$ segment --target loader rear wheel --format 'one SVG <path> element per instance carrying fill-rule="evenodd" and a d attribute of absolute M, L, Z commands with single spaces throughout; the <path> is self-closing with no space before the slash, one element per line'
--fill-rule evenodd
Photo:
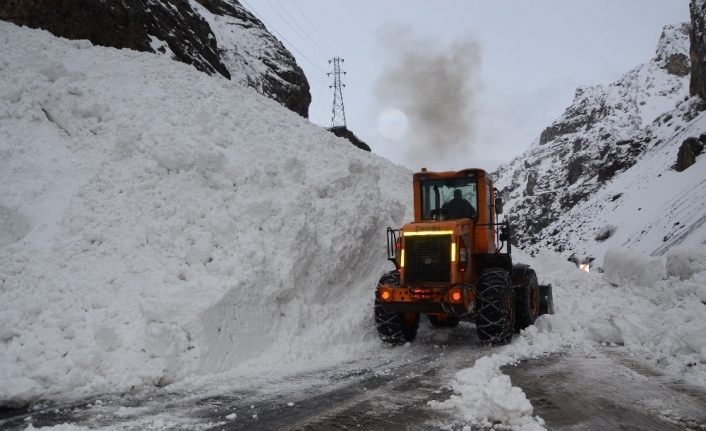
<path fill-rule="evenodd" d="M 377 330 L 380 337 L 384 343 L 392 345 L 397 345 L 412 341 L 416 336 L 419 323 L 419 313 L 389 313 L 384 310 L 383 306 L 378 297 L 376 291 L 375 308 L 374 313 Z M 399 271 L 392 271 L 382 276 L 378 285 L 383 284 L 399 285 Z"/>
<path fill-rule="evenodd" d="M 454 317 L 448 316 L 445 318 L 440 318 L 436 316 L 432 315 L 428 315 L 429 320 L 432 326 L 439 328 L 452 328 L 456 327 L 459 323 L 459 319 Z"/>
<path fill-rule="evenodd" d="M 499 345 L 508 344 L 511 340 L 514 327 L 514 296 L 509 274 L 507 270 L 500 268 L 487 268 L 480 274 L 478 285 L 478 295 L 477 299 L 478 311 L 476 318 L 476 326 L 479 339 L 484 343 L 490 345 Z"/>
<path fill-rule="evenodd" d="M 517 317 L 515 327 L 517 332 L 534 324 L 535 319 L 540 315 L 540 294 L 536 274 L 532 269 L 527 268 L 523 276 L 523 283 L 515 290 L 516 298 L 516 303 Z"/>

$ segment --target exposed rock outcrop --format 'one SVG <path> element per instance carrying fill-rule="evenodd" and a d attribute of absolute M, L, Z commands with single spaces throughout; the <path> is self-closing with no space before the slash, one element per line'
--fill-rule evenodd
<path fill-rule="evenodd" d="M 371 150 L 369 146 L 364 142 L 358 138 L 355 134 L 344 126 L 338 126 L 327 129 L 335 135 L 349 140 L 352 144 L 361 149 L 370 152 Z"/>
<path fill-rule="evenodd" d="M 690 35 L 690 39 L 691 43 L 690 48 L 691 72 L 690 91 L 691 96 L 697 95 L 706 101 L 706 0 L 691 0 L 690 5 L 691 26 Z"/>
<path fill-rule="evenodd" d="M 654 60 L 669 73 L 681 77 L 689 75 L 691 67 L 689 53 L 683 51 L 683 46 L 689 46 L 690 30 L 691 26 L 687 23 L 683 23 L 678 25 L 669 25 L 665 27 L 660 38 L 657 49 L 657 55 Z"/>
<path fill-rule="evenodd" d="M 204 72 L 211 74 L 217 73 L 251 87 L 305 117 L 311 100 L 308 81 L 292 55 L 265 27 L 262 23 L 235 0 L 168 0 L 157 2 L 145 2 L 141 0 L 104 1 L 96 0 L 7 0 L 0 3 L 0 19 L 34 28 L 44 29 L 58 36 L 70 39 L 86 39 L 97 45 L 158 53 L 191 65 Z"/>
<path fill-rule="evenodd" d="M 678 172 L 682 172 L 694 164 L 697 156 L 703 153 L 706 141 L 706 134 L 702 134 L 699 139 L 692 137 L 687 138 L 680 147 L 677 156 L 677 160 L 675 168 Z"/>

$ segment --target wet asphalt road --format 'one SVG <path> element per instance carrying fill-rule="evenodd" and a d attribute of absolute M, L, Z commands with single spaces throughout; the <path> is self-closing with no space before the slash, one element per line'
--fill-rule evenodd
<path fill-rule="evenodd" d="M 457 370 L 472 366 L 477 358 L 492 353 L 492 349 L 479 346 L 473 325 L 462 325 L 454 330 L 423 328 L 414 344 L 392 349 L 329 369 L 292 376 L 280 382 L 270 382 L 266 385 L 246 387 L 215 395 L 211 393 L 164 393 L 145 395 L 101 396 L 99 402 L 93 400 L 65 406 L 47 405 L 35 411 L 15 411 L 0 413 L 0 429 L 23 430 L 30 423 L 35 427 L 69 423 L 93 428 L 108 427 L 121 430 L 169 429 L 186 430 L 339 430 L 351 429 L 372 430 L 419 430 L 436 429 L 459 430 L 464 427 L 447 413 L 430 409 L 426 403 L 431 400 L 446 400 L 452 392 L 448 385 Z"/>
<path fill-rule="evenodd" d="M 531 401 L 536 413 L 545 420 L 548 427 L 555 430 L 633 430 L 656 431 L 687 430 L 706 430 L 706 391 L 672 379 L 630 357 L 620 347 L 605 347 L 586 352 L 571 352 L 525 361 L 516 366 L 503 369 L 511 378 L 513 385 L 521 387 Z"/>
<path fill-rule="evenodd" d="M 390 350 L 331 368 L 297 375 L 262 385 L 246 385 L 225 393 L 201 392 L 189 393 L 164 391 L 147 395 L 113 395 L 69 405 L 47 405 L 33 411 L 19 410 L 0 412 L 0 429 L 23 430 L 30 424 L 36 427 L 68 423 L 95 428 L 107 427 L 120 430 L 361 430 L 461 430 L 466 425 L 448 413 L 431 409 L 426 405 L 429 400 L 445 400 L 451 395 L 450 382 L 457 370 L 471 366 L 477 358 L 494 352 L 491 348 L 479 347 L 473 325 L 464 325 L 453 330 L 424 328 L 413 345 Z M 706 430 L 706 392 L 672 380 L 628 357 L 618 348 L 602 348 L 587 352 L 567 351 L 504 368 L 514 385 L 522 388 L 550 430 Z"/>

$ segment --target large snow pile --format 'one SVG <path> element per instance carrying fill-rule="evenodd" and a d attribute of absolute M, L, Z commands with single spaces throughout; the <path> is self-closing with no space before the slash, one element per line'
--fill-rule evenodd
<path fill-rule="evenodd" d="M 84 41 L 68 41 L 0 21 L 0 343 L 0 405 L 37 398 L 72 397 L 163 384 L 223 370 L 279 369 L 337 359 L 354 350 L 379 343 L 371 325 L 371 288 L 386 268 L 384 228 L 408 218 L 409 172 L 378 157 L 362 151 L 251 90 L 160 57 L 131 51 L 95 47 Z"/>
<path fill-rule="evenodd" d="M 664 278 L 665 269 L 659 258 L 650 258 L 635 252 L 617 248 L 612 248 L 607 251 L 605 256 L 604 275 L 604 279 L 615 286 L 630 284 L 652 287 L 657 283 L 657 281 Z"/>
<path fill-rule="evenodd" d="M 544 424 L 521 389 L 513 386 L 508 376 L 502 373 L 501 367 L 514 363 L 521 359 L 571 349 L 582 351 L 589 355 L 598 346 L 612 346 L 622 354 L 679 381 L 706 388 L 706 269 L 694 257 L 704 256 L 706 248 L 674 249 L 664 258 L 655 259 L 624 249 L 611 249 L 605 256 L 606 273 L 584 273 L 555 253 L 544 253 L 533 259 L 518 253 L 537 270 L 541 283 L 552 282 L 554 291 L 555 314 L 542 316 L 508 345 L 476 361 L 473 367 L 460 371 L 452 383 L 455 393 L 445 402 L 429 402 L 433 408 L 454 411 L 471 424 L 489 427 L 498 421 L 514 430 L 543 430 Z"/>

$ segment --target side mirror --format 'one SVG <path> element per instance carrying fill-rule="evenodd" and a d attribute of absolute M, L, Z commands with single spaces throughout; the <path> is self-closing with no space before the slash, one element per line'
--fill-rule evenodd
<path fill-rule="evenodd" d="M 495 206 L 495 210 L 496 214 L 502 214 L 503 212 L 503 202 L 502 198 L 496 196 L 494 206 Z"/>

